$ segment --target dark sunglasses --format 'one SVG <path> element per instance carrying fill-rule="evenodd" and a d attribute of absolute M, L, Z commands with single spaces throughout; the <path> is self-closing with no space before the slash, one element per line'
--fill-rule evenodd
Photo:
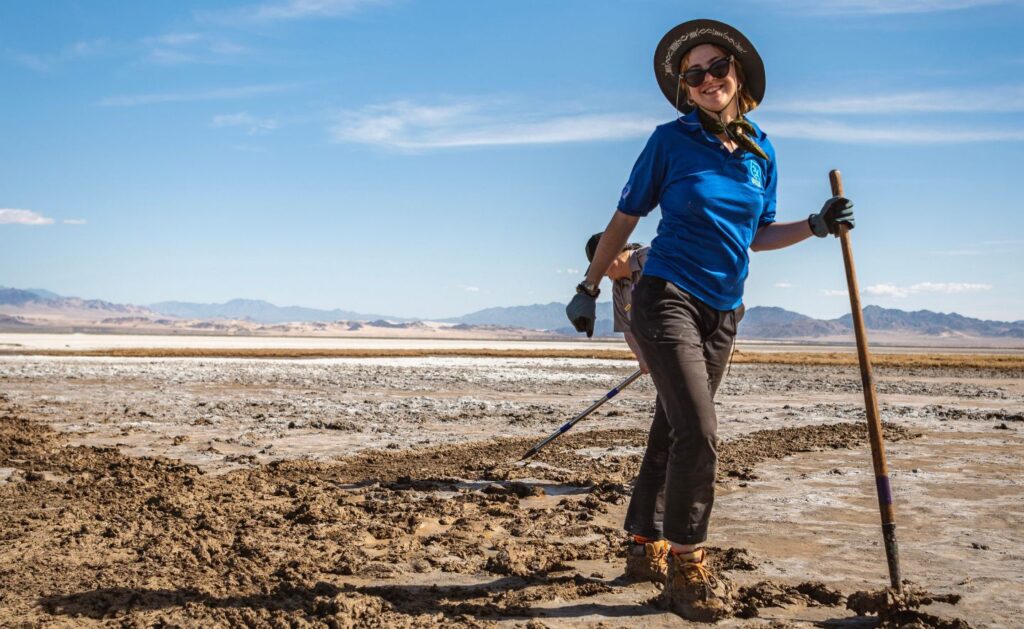
<path fill-rule="evenodd" d="M 692 68 L 685 71 L 682 76 L 687 85 L 691 87 L 698 87 L 704 82 L 706 74 L 711 74 L 712 78 L 720 79 L 727 76 L 729 72 L 733 58 L 731 55 L 719 59 L 711 63 L 706 69 L 700 68 Z"/>

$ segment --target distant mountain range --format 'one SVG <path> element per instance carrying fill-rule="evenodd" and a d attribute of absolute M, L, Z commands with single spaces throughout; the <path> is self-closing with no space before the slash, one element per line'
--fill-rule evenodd
<path fill-rule="evenodd" d="M 938 335 L 952 332 L 975 336 L 1024 338 L 1024 320 L 1006 322 L 977 319 L 963 316 L 956 313 L 938 313 L 926 310 L 907 312 L 896 309 L 886 309 L 876 306 L 866 306 L 863 311 L 866 325 L 869 329 L 880 330 L 913 332 L 929 335 Z M 852 328 L 852 315 L 846 314 L 836 320 L 848 328 Z"/>
<path fill-rule="evenodd" d="M 866 327 L 871 330 L 930 336 L 955 335 L 981 337 L 999 337 L 1024 338 L 1024 321 L 1008 322 L 982 320 L 963 316 L 955 313 L 946 314 L 923 310 L 910 312 L 870 305 L 863 310 Z M 827 320 L 817 319 L 781 308 L 756 306 L 748 309 L 740 325 L 739 337 L 751 339 L 785 339 L 845 336 L 852 334 L 852 316 L 848 314 L 836 319 Z M 506 326 L 550 330 L 571 334 L 576 333 L 566 324 L 564 304 L 553 302 L 548 304 L 502 308 L 490 308 L 449 320 L 449 321 L 481 324 L 488 323 Z M 611 302 L 598 303 L 598 323 L 594 333 L 601 335 L 611 334 Z"/>
<path fill-rule="evenodd" d="M 119 313 L 127 315 L 154 314 L 144 307 L 121 304 L 99 300 L 60 296 L 55 293 L 41 289 L 19 289 L 0 287 L 0 306 L 29 306 L 33 305 L 54 309 Z"/>
<path fill-rule="evenodd" d="M 1024 321 L 1008 322 L 984 320 L 966 317 L 955 313 L 939 313 L 923 310 L 909 312 L 897 309 L 888 309 L 873 305 L 863 307 L 865 325 L 870 330 L 929 336 L 947 336 L 952 335 L 982 337 L 1024 338 Z M 747 311 L 740 327 L 739 336 L 749 338 L 809 338 L 850 334 L 853 328 L 852 317 L 849 313 L 833 320 L 820 320 L 776 307 L 753 307 Z"/>
<path fill-rule="evenodd" d="M 440 320 L 443 322 L 476 325 L 493 325 L 541 330 L 564 331 L 568 333 L 576 333 L 568 324 L 565 312 L 566 305 L 558 302 L 523 306 L 489 308 L 458 317 Z M 597 307 L 597 326 L 595 332 L 600 335 L 612 334 L 612 302 L 598 302 Z"/>
<path fill-rule="evenodd" d="M 43 289 L 17 289 L 0 287 L 0 324 L 9 329 L 22 329 L 33 326 L 33 315 L 50 315 L 64 311 L 108 323 L 150 321 L 155 324 L 168 323 L 167 317 L 179 319 L 248 321 L 263 324 L 276 324 L 292 322 L 352 322 L 357 328 L 359 322 L 375 327 L 416 328 L 416 319 L 361 313 L 339 309 L 325 310 L 294 306 L 282 307 L 260 300 L 235 299 L 222 304 L 204 304 L 185 302 L 162 302 L 145 306 L 139 306 L 61 296 Z M 867 329 L 916 336 L 939 337 L 974 337 L 1024 339 L 1024 321 L 1005 322 L 976 319 L 953 313 L 938 313 L 926 310 L 910 312 L 871 305 L 863 308 Z M 749 339 L 809 339 L 852 335 L 852 317 L 848 314 L 832 320 L 817 319 L 776 307 L 751 307 L 746 313 L 739 330 L 739 337 Z M 439 322 L 464 327 L 518 328 L 576 335 L 565 319 L 564 303 L 553 302 L 526 306 L 489 308 Z M 611 302 L 600 302 L 598 306 L 598 320 L 595 333 L 600 336 L 613 335 Z"/>
<path fill-rule="evenodd" d="M 365 321 L 386 320 L 401 322 L 409 322 L 415 319 L 390 317 L 378 314 L 365 314 L 340 309 L 326 310 L 293 306 L 280 307 L 262 300 L 234 299 L 222 304 L 211 304 L 169 301 L 150 304 L 148 308 L 162 315 L 190 319 L 220 319 L 247 320 L 267 324 L 293 322 Z"/>

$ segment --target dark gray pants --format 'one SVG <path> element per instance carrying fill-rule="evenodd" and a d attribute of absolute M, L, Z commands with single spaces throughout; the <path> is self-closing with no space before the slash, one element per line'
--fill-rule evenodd
<path fill-rule="evenodd" d="M 661 278 L 643 276 L 632 295 L 631 328 L 650 370 L 658 395 L 653 423 L 648 438 L 648 444 L 626 516 L 625 528 L 629 533 L 654 538 L 660 537 L 654 521 L 658 492 L 665 487 L 664 538 L 679 544 L 695 544 L 705 540 L 714 498 L 714 485 L 717 468 L 717 419 L 713 399 L 726 368 L 739 321 L 743 315 L 743 306 L 731 311 L 719 311 Z"/>

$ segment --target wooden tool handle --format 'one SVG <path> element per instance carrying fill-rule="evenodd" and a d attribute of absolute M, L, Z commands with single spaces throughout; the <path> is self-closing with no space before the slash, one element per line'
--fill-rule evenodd
<path fill-rule="evenodd" d="M 870 361 L 866 332 L 849 234 L 850 227 L 841 223 L 838 234 L 843 254 L 861 374 L 877 493 L 891 584 L 899 592 L 902 588 L 896 539 L 892 493 L 887 467 L 882 428 L 878 407 L 876 389 Z M 844 196 L 841 174 L 838 170 L 830 170 L 829 177 L 833 196 Z"/>
<path fill-rule="evenodd" d="M 829 175 L 831 189 L 833 196 L 843 196 L 844 194 L 840 170 L 834 169 L 829 172 Z"/>

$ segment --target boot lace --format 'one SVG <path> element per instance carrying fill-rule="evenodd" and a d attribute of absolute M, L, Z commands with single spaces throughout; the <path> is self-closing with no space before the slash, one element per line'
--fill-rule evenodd
<path fill-rule="evenodd" d="M 652 543 L 645 544 L 645 553 L 649 559 L 657 561 L 664 561 L 668 555 L 670 547 L 667 542 L 654 542 Z"/>
<path fill-rule="evenodd" d="M 706 566 L 704 562 L 705 556 L 703 552 L 697 561 L 692 561 L 682 562 L 682 569 L 684 577 L 691 586 L 696 587 L 702 587 L 707 594 L 714 595 L 719 583 L 717 579 Z"/>

